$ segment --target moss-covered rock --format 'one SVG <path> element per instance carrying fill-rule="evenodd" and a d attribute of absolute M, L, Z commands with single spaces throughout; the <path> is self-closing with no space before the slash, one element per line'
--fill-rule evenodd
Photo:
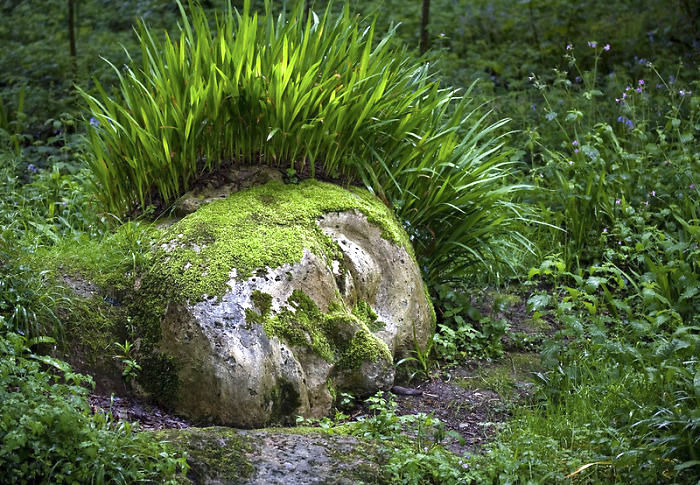
<path fill-rule="evenodd" d="M 191 428 L 183 430 L 168 430 L 155 433 L 158 439 L 170 441 L 177 450 L 187 453 L 187 460 L 190 468 L 186 476 L 179 477 L 180 483 L 202 484 L 207 483 L 230 484 L 281 483 L 294 485 L 316 483 L 331 484 L 352 483 L 375 484 L 390 483 L 384 469 L 387 459 L 376 444 L 349 436 L 334 434 L 311 428 L 271 429 L 256 431 L 244 431 L 227 428 Z"/>
<path fill-rule="evenodd" d="M 412 349 L 414 330 L 420 343 L 424 344 L 432 328 L 431 309 L 408 239 L 388 208 L 366 191 L 311 181 L 289 186 L 275 181 L 237 193 L 202 207 L 165 230 L 152 252 L 152 267 L 140 283 L 136 320 L 141 331 L 143 345 L 157 362 L 144 368 L 140 384 L 162 398 L 175 388 L 170 405 L 195 421 L 250 427 L 293 422 L 297 415 L 320 418 L 330 411 L 333 400 L 330 390 L 366 395 L 393 385 L 393 357 Z"/>
<path fill-rule="evenodd" d="M 423 344 L 431 329 L 430 305 L 408 239 L 388 208 L 366 191 L 310 181 L 291 186 L 274 181 L 210 203 L 166 228 L 129 224 L 102 241 L 87 241 L 79 250 L 67 245 L 41 257 L 54 262 L 53 273 L 73 289 L 75 305 L 64 315 L 72 352 L 85 362 L 84 371 L 105 369 L 119 381 L 120 363 L 114 343 L 129 340 L 141 369 L 130 387 L 198 422 L 253 427 L 294 421 L 297 415 L 312 418 L 328 414 L 337 391 L 368 395 L 393 384 L 393 358 L 413 348 L 413 328 Z M 112 391 L 124 392 L 126 385 L 112 380 Z"/>

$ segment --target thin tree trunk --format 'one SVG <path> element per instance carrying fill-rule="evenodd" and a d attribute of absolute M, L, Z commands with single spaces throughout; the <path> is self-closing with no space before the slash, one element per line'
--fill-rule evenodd
<path fill-rule="evenodd" d="M 70 56 L 74 59 L 77 55 L 76 49 L 75 28 L 75 19 L 74 4 L 74 0 L 68 0 L 68 28 L 70 51 Z"/>
<path fill-rule="evenodd" d="M 422 17 L 421 21 L 420 42 L 420 51 L 421 55 L 428 51 L 430 46 L 430 42 L 428 28 L 429 23 L 430 5 L 430 0 L 423 0 L 422 5 Z"/>
<path fill-rule="evenodd" d="M 74 83 L 77 78 L 77 54 L 76 43 L 75 14 L 75 0 L 68 0 L 68 26 L 69 48 L 72 72 Z"/>

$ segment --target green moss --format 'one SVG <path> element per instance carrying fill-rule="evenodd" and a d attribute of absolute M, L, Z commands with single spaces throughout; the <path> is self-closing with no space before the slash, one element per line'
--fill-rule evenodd
<path fill-rule="evenodd" d="M 385 328 L 385 323 L 378 320 L 378 316 L 367 302 L 363 301 L 359 301 L 355 306 L 352 313 L 359 319 L 367 325 L 369 329 L 373 331 L 377 331 L 381 330 Z"/>
<path fill-rule="evenodd" d="M 225 293 L 233 269 L 238 279 L 245 279 L 255 274 L 257 270 L 301 261 L 304 248 L 328 260 L 340 257 L 337 245 L 323 232 L 315 221 L 325 213 L 357 209 L 381 229 L 384 238 L 411 250 L 407 237 L 388 208 L 366 191 L 358 189 L 347 190 L 337 186 L 312 180 L 307 180 L 297 185 L 289 185 L 273 182 L 234 194 L 227 198 L 207 205 L 167 229 L 159 243 L 163 249 L 154 271 L 165 275 L 185 300 L 199 301 L 208 296 L 219 296 Z M 169 253 L 168 248 L 176 246 L 182 249 Z"/>
<path fill-rule="evenodd" d="M 256 469 L 245 454 L 252 452 L 252 447 L 240 433 L 235 430 L 226 428 L 209 428 L 205 429 L 190 428 L 183 430 L 168 430 L 154 433 L 154 439 L 168 441 L 181 453 L 187 453 L 187 461 L 190 468 L 185 479 L 180 483 L 219 483 L 223 481 L 230 483 L 238 482 L 250 477 Z"/>
<path fill-rule="evenodd" d="M 291 345 L 307 347 L 328 362 L 337 364 L 340 368 L 349 369 L 357 368 L 365 361 L 377 362 L 381 358 L 391 363 L 392 357 L 387 345 L 373 334 L 369 325 L 377 326 L 382 322 L 377 322 L 375 313 L 365 301 L 357 304 L 355 310 L 364 318 L 359 318 L 345 309 L 340 299 L 329 304 L 329 313 L 323 313 L 308 295 L 299 290 L 294 290 L 287 301 L 288 308 L 284 308 L 277 314 L 270 314 L 270 296 L 260 292 L 253 292 L 252 299 L 259 312 L 248 309 L 246 313 L 247 324 L 257 323 L 262 325 L 267 335 L 278 337 Z"/>
<path fill-rule="evenodd" d="M 435 332 L 437 320 L 436 312 L 433 304 L 430 295 L 427 285 L 423 282 L 423 289 L 426 300 L 428 304 L 428 308 L 430 313 L 432 325 L 431 336 Z"/>
<path fill-rule="evenodd" d="M 277 381 L 277 385 L 270 395 L 266 396 L 266 402 L 272 402 L 272 408 L 270 414 L 269 422 L 287 424 L 293 424 L 293 421 L 289 421 L 294 417 L 294 412 L 298 409 L 301 404 L 300 396 L 293 384 L 281 378 Z"/>
<path fill-rule="evenodd" d="M 534 373 L 542 370 L 539 353 L 510 353 L 499 362 L 482 366 L 475 370 L 472 375 L 455 379 L 455 383 L 459 386 L 468 389 L 480 389 L 487 388 L 497 393 L 504 399 L 513 399 L 520 383 L 530 382 Z"/>

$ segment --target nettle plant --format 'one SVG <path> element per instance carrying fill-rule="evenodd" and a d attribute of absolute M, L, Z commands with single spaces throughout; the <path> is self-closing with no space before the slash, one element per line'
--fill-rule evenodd
<path fill-rule="evenodd" d="M 427 67 L 391 42 L 392 33 L 378 41 L 373 25 L 364 28 L 350 13 L 348 4 L 337 19 L 328 7 L 322 17 L 312 12 L 306 18 L 300 1 L 288 16 L 252 13 L 247 0 L 241 12 L 229 9 L 211 23 L 201 8 L 190 5 L 190 18 L 183 6 L 179 38 L 159 37 L 141 23 L 138 29 L 142 64 L 133 61 L 122 70 L 113 66 L 119 77 L 118 90 L 112 95 L 98 83 L 93 94 L 81 91 L 91 111 L 89 138 L 94 155 L 90 161 L 98 195 L 109 211 L 121 215 L 156 204 L 168 204 L 192 186 L 198 177 L 225 164 L 265 164 L 286 168 L 290 173 L 343 179 L 364 185 L 385 201 L 407 225 L 428 280 L 449 278 L 498 249 L 487 242 L 498 233 L 514 245 L 521 244 L 509 229 L 519 213 L 509 201 L 511 193 L 521 188 L 506 183 L 510 165 L 501 149 L 500 130 L 507 120 L 490 123 L 487 113 L 454 90 L 441 87 L 430 75 Z"/>

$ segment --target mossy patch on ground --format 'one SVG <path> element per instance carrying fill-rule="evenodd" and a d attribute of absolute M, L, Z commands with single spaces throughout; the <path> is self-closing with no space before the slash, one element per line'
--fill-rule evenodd
<path fill-rule="evenodd" d="M 472 375 L 456 378 L 455 383 L 461 387 L 468 389 L 489 389 L 499 394 L 501 398 L 509 400 L 513 398 L 518 390 L 532 380 L 532 373 L 541 369 L 539 353 L 508 353 L 503 359 L 496 363 L 480 366 Z"/>
<path fill-rule="evenodd" d="M 406 235 L 390 209 L 366 191 L 354 188 L 350 190 L 313 180 L 306 180 L 296 186 L 273 182 L 233 194 L 227 198 L 207 205 L 167 229 L 160 241 L 161 254 L 154 270 L 161 274 L 177 288 L 184 299 L 195 302 L 207 297 L 223 295 L 227 289 L 227 283 L 234 274 L 237 279 L 246 279 L 262 269 L 276 267 L 301 261 L 304 248 L 326 259 L 339 258 L 337 246 L 320 228 L 315 221 L 325 213 L 358 210 L 382 230 L 382 237 L 413 252 Z M 169 250 L 178 246 L 177 252 Z"/>
<path fill-rule="evenodd" d="M 237 430 L 228 428 L 211 428 L 207 429 L 189 428 L 184 430 L 166 430 L 153 433 L 155 439 L 170 442 L 179 453 L 187 453 L 187 461 L 190 468 L 186 477 L 180 477 L 180 483 L 209 483 L 216 480 L 224 480 L 231 483 L 249 478 L 256 470 L 246 456 L 252 449 L 245 439 Z"/>

